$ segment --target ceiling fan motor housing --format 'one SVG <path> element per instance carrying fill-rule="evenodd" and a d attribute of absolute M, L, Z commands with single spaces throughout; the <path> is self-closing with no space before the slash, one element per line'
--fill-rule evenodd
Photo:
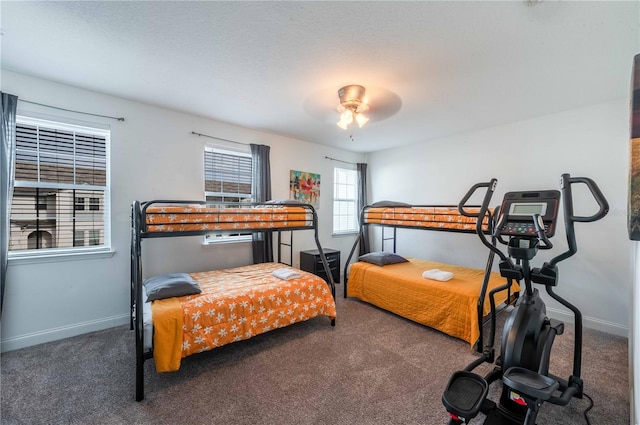
<path fill-rule="evenodd" d="M 343 87 L 338 90 L 338 94 L 340 99 L 340 105 L 348 109 L 357 110 L 357 112 L 361 112 L 368 109 L 366 103 L 364 103 L 365 89 L 363 86 L 357 85 L 349 85 Z"/>

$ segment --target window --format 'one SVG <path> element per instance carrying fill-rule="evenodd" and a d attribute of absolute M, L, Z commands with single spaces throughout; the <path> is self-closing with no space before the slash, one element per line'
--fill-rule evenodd
<path fill-rule="evenodd" d="M 37 195 L 36 210 L 46 210 L 47 208 L 47 197 L 45 196 L 40 196 L 42 195 L 38 196 Z"/>
<path fill-rule="evenodd" d="M 42 231 L 36 231 L 28 234 L 27 241 L 28 249 L 38 249 L 51 248 L 52 237 L 50 233 Z"/>
<path fill-rule="evenodd" d="M 223 202 L 252 202 L 252 161 L 250 152 L 239 152 L 206 146 L 204 155 L 205 197 L 206 201 Z M 212 233 L 205 236 L 205 243 L 251 241 L 251 233 L 240 233 L 232 234 Z"/>
<path fill-rule="evenodd" d="M 100 231 L 98 230 L 89 230 L 89 245 L 92 246 L 96 246 L 100 244 Z"/>
<path fill-rule="evenodd" d="M 83 246 L 85 245 L 84 241 L 85 231 L 83 230 L 76 230 L 74 233 L 74 246 Z"/>
<path fill-rule="evenodd" d="M 348 233 L 358 232 L 357 189 L 357 170 L 334 168 L 334 198 L 333 221 L 333 234 Z"/>
<path fill-rule="evenodd" d="M 85 198 L 81 197 L 75 197 L 74 208 L 75 211 L 81 211 L 85 209 Z"/>
<path fill-rule="evenodd" d="M 85 246 L 85 231 L 96 230 L 98 238 L 89 241 L 96 247 L 109 248 L 110 243 L 109 220 L 107 214 L 109 202 L 108 176 L 109 172 L 108 155 L 110 132 L 104 129 L 84 127 L 62 123 L 18 116 L 16 129 L 15 183 L 10 214 L 9 250 L 12 254 L 43 255 L 42 249 L 47 249 L 49 253 L 56 253 L 76 247 Z M 89 209 L 86 208 L 86 198 L 90 200 Z M 100 213 L 100 203 L 104 206 Z"/>

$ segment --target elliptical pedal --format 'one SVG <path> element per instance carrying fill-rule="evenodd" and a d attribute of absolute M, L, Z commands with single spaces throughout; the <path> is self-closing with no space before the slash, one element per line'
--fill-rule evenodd
<path fill-rule="evenodd" d="M 449 413 L 463 419 L 467 422 L 478 414 L 482 405 L 486 398 L 488 391 L 488 383 L 484 378 L 474 373 L 466 371 L 458 371 L 452 375 L 447 386 L 442 398 L 443 403 Z"/>

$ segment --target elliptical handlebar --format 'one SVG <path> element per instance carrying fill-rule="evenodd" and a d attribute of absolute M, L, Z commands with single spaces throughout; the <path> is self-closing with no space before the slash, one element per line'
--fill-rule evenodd
<path fill-rule="evenodd" d="M 458 204 L 458 210 L 461 215 L 472 218 L 477 218 L 476 223 L 476 232 L 483 244 L 493 252 L 499 255 L 502 261 L 511 263 L 510 259 L 499 249 L 487 240 L 482 228 L 483 219 L 487 214 L 489 207 L 488 207 L 494 192 L 497 185 L 497 179 L 493 178 L 488 182 L 474 184 L 469 190 Z M 486 191 L 478 213 L 475 213 L 465 210 L 466 204 L 479 188 L 486 188 Z M 498 225 L 494 231 L 493 237 L 496 237 L 496 230 L 499 235 L 499 230 L 500 226 Z"/>
<path fill-rule="evenodd" d="M 561 175 L 561 189 L 564 213 L 565 231 L 567 238 L 568 250 L 552 259 L 548 264 L 549 267 L 553 267 L 558 263 L 574 255 L 577 251 L 577 246 L 574 227 L 574 222 L 593 222 L 601 219 L 606 216 L 609 210 L 609 205 L 606 199 L 595 182 L 589 178 L 585 177 L 572 177 L 567 173 Z M 575 216 L 573 213 L 573 199 L 571 187 L 573 183 L 582 183 L 586 185 L 599 207 L 599 211 L 591 216 Z"/>
<path fill-rule="evenodd" d="M 606 199 L 595 182 L 589 178 L 583 177 L 576 177 L 572 178 L 569 174 L 563 174 L 561 177 L 561 188 L 564 193 L 571 195 L 571 184 L 576 183 L 583 183 L 587 186 L 596 202 L 599 204 L 599 211 L 594 215 L 587 217 L 573 215 L 573 207 L 572 196 L 567 196 L 563 196 L 564 200 L 565 213 L 566 215 L 569 207 L 570 213 L 570 220 L 573 222 L 593 222 L 601 219 L 606 216 L 609 210 L 609 205 Z"/>
<path fill-rule="evenodd" d="M 488 182 L 484 183 L 478 183 L 472 186 L 459 203 L 458 206 L 458 210 L 461 215 L 472 218 L 476 218 L 480 216 L 484 216 L 488 210 L 488 206 L 497 185 L 497 179 L 493 178 Z M 484 187 L 488 188 L 478 213 L 469 212 L 464 209 L 468 201 L 478 189 Z"/>

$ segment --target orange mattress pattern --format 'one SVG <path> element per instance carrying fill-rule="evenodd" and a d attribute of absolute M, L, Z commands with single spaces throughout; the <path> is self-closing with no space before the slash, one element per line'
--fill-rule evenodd
<path fill-rule="evenodd" d="M 295 269 L 301 276 L 295 279 L 283 280 L 272 275 L 273 270 L 289 267 L 279 263 L 263 263 L 242 267 L 190 274 L 203 290 L 201 294 L 155 301 L 152 305 L 154 329 L 154 359 L 158 373 L 179 370 L 181 359 L 192 354 L 209 350 L 233 342 L 251 338 L 256 335 L 322 315 L 336 318 L 336 306 L 329 287 L 323 279 L 310 273 Z"/>
<path fill-rule="evenodd" d="M 239 230 L 248 229 L 272 229 L 294 227 L 313 227 L 313 219 L 312 212 L 309 208 L 288 206 L 266 207 L 229 208 L 194 204 L 191 205 L 151 206 L 146 209 L 145 222 L 147 232 L 176 232 L 199 231 Z"/>
<path fill-rule="evenodd" d="M 378 224 L 382 225 L 412 227 L 430 229 L 438 228 L 471 231 L 475 231 L 476 223 L 476 217 L 468 217 L 461 215 L 456 207 L 425 207 L 416 206 L 412 207 L 371 207 L 365 210 L 364 220 L 368 224 Z M 475 213 L 479 212 L 479 208 L 468 208 L 469 213 Z M 483 226 L 486 231 L 488 220 L 486 216 L 483 222 Z"/>
<path fill-rule="evenodd" d="M 414 321 L 468 342 L 472 347 L 479 337 L 477 307 L 481 285 L 484 275 L 484 270 L 463 267 L 417 259 L 407 258 L 410 262 L 381 266 L 358 261 L 351 265 L 348 280 L 347 293 L 348 297 L 354 297 Z M 443 282 L 424 278 L 421 273 L 432 268 L 453 273 L 453 279 Z M 492 289 L 507 282 L 496 272 L 492 272 L 489 282 L 487 293 Z M 507 290 L 497 293 L 495 300 L 497 305 L 507 300 Z M 488 295 L 484 303 L 484 316 L 490 312 L 490 303 Z M 512 293 L 520 291 L 518 286 L 515 282 L 512 287 Z"/>

